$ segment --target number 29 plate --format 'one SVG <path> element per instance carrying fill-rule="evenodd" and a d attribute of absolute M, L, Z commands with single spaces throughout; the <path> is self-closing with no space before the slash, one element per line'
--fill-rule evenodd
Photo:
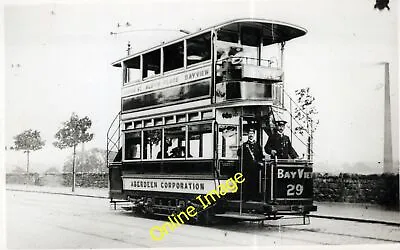
<path fill-rule="evenodd" d="M 313 189 L 312 168 L 301 166 L 294 167 L 278 166 L 273 171 L 275 185 L 274 186 L 274 199 L 287 199 L 291 200 L 302 199 L 313 199 Z"/>

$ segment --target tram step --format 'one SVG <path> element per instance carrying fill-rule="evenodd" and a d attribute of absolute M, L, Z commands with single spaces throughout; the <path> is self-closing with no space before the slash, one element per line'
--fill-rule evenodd
<path fill-rule="evenodd" d="M 272 220 L 276 220 L 281 218 L 284 216 L 269 216 L 261 214 L 242 213 L 236 212 L 225 212 L 227 213 L 219 214 L 215 214 L 216 217 L 227 218 L 242 220 L 249 221 L 253 221 Z"/>
<path fill-rule="evenodd" d="M 242 208 L 248 210 L 264 210 L 268 209 L 269 205 L 267 203 L 259 201 L 246 201 L 234 200 L 230 200 L 228 201 L 227 202 L 227 206 L 230 208 L 236 209 L 240 207 L 240 204 L 242 204 Z"/>

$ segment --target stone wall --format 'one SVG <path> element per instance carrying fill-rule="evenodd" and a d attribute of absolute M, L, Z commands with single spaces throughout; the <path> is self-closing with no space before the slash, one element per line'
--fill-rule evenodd
<path fill-rule="evenodd" d="M 372 203 L 384 205 L 399 208 L 399 175 L 369 175 L 347 174 L 332 175 L 321 173 L 314 173 L 314 197 L 315 201 L 341 202 L 360 203 Z M 24 174 L 7 174 L 6 179 L 7 183 L 36 185 L 57 186 L 72 186 L 72 173 L 54 174 L 47 174 L 40 176 L 36 172 L 28 175 Z M 108 173 L 76 173 L 76 187 L 85 187 L 108 188 Z"/>
<path fill-rule="evenodd" d="M 35 185 L 39 185 L 39 174 L 37 173 L 28 173 L 30 174 L 24 173 L 9 173 L 11 174 L 6 174 L 6 183 L 19 184 Z"/>
<path fill-rule="evenodd" d="M 88 187 L 103 188 L 107 188 L 108 186 L 108 173 L 77 173 L 76 176 L 76 187 Z M 72 186 L 72 173 L 64 173 L 62 174 L 63 180 L 63 185 L 66 186 Z"/>
<path fill-rule="evenodd" d="M 378 175 L 342 174 L 337 175 L 333 175 L 318 173 L 314 173 L 314 199 L 317 201 L 342 202 L 359 203 L 372 203 L 384 205 L 391 207 L 399 207 L 399 175 L 392 175 L 388 174 Z"/>

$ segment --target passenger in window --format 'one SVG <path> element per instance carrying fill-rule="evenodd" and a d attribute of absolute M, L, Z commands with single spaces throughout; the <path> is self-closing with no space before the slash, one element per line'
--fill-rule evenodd
<path fill-rule="evenodd" d="M 248 139 L 244 144 L 238 148 L 237 154 L 242 162 L 243 169 L 243 173 L 245 180 L 243 187 L 244 200 L 260 200 L 259 188 L 259 171 L 263 165 L 262 161 L 263 159 L 263 155 L 261 146 L 256 142 L 255 135 L 255 129 L 250 128 L 248 134 Z"/>
<path fill-rule="evenodd" d="M 171 150 L 171 154 L 170 157 L 173 158 L 184 158 L 185 156 L 185 148 L 186 147 L 182 146 L 182 141 L 178 141 L 178 146 L 174 148 Z"/>
<path fill-rule="evenodd" d="M 221 57 L 223 59 L 227 52 L 227 59 L 223 60 L 222 63 L 221 69 L 222 75 L 221 73 L 222 79 L 223 81 L 227 81 L 232 80 L 239 78 L 240 78 L 241 73 L 240 75 L 241 70 L 236 67 L 234 67 L 238 65 L 242 62 L 243 58 L 243 49 L 239 47 L 236 47 L 230 46 Z"/>
<path fill-rule="evenodd" d="M 171 150 L 171 158 L 184 158 L 185 156 L 185 147 L 179 146 L 176 147 Z"/>
<path fill-rule="evenodd" d="M 140 151 L 138 149 L 136 144 L 131 144 L 127 146 L 127 149 L 125 155 L 126 153 L 126 157 L 125 158 L 130 160 L 132 159 L 136 159 L 140 158 Z"/>
<path fill-rule="evenodd" d="M 168 154 L 168 150 L 172 145 L 172 139 L 169 137 L 165 137 L 164 150 L 164 158 L 168 158 L 172 157 Z M 157 159 L 161 159 L 162 157 L 162 152 L 160 151 L 157 155 Z"/>
<path fill-rule="evenodd" d="M 289 156 L 291 159 L 295 159 L 299 157 L 297 153 L 294 149 L 291 144 L 291 142 L 288 136 L 284 135 L 284 132 L 285 126 L 287 122 L 282 120 L 283 121 L 276 121 L 275 124 L 276 124 L 275 133 L 274 133 L 269 137 L 267 142 L 264 148 L 266 153 L 270 155 L 273 159 L 275 156 L 279 159 L 289 159 Z"/>
<path fill-rule="evenodd" d="M 243 49 L 239 47 L 231 47 L 229 53 L 229 55 L 231 59 L 231 63 L 234 64 L 240 64 L 242 62 L 243 58 Z"/>

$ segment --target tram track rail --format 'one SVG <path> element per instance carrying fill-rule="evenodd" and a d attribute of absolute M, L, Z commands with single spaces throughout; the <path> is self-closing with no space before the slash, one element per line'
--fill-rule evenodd
<path fill-rule="evenodd" d="M 351 217 L 336 216 L 328 215 L 323 215 L 309 214 L 311 215 L 307 215 L 312 218 L 316 218 L 332 220 L 336 220 L 347 221 L 363 223 L 379 224 L 391 226 L 400 227 L 400 222 L 395 222 L 379 220 L 368 219 L 364 219 Z M 6 188 L 6 190 L 11 191 L 23 192 L 42 193 L 58 195 L 74 196 L 90 198 L 105 199 L 109 199 L 109 197 L 108 196 L 100 195 L 80 194 L 74 193 L 66 193 L 53 191 L 31 190 L 24 190 L 12 188 Z"/>

